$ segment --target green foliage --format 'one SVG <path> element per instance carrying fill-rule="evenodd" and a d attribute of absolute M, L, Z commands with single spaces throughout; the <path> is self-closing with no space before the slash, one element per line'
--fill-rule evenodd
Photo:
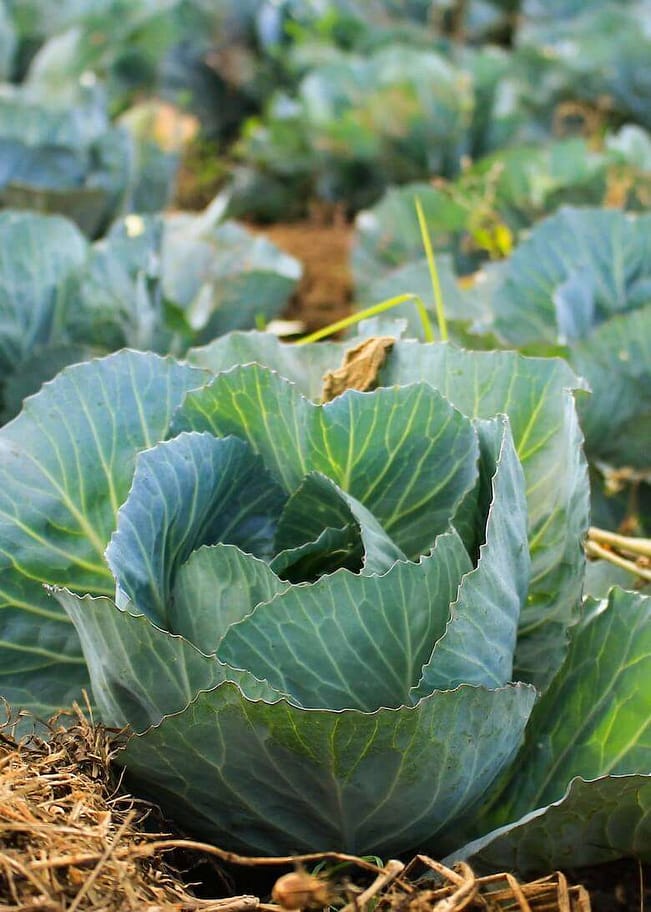
<path fill-rule="evenodd" d="M 558 866 L 593 864 L 624 852 L 645 859 L 649 853 L 651 782 L 647 771 L 649 750 L 649 705 L 645 684 L 651 651 L 651 598 L 614 588 L 606 602 L 587 601 L 585 619 L 573 632 L 570 650 L 561 672 L 533 710 L 527 732 L 527 740 L 504 792 L 493 806 L 478 815 L 478 830 L 492 824 L 497 830 L 453 855 L 457 857 L 471 855 L 480 866 L 508 865 L 523 871 Z"/>
<path fill-rule="evenodd" d="M 463 263 L 462 231 L 471 232 L 471 222 L 463 217 L 460 192 L 446 195 L 440 190 L 409 186 L 391 191 L 375 208 L 359 215 L 352 261 L 360 305 L 396 293 L 398 287 L 420 294 L 433 312 L 427 263 L 418 244 L 414 198 L 419 195 L 429 207 L 428 227 L 435 243 L 451 254 L 439 258 L 445 307 L 454 340 L 469 347 L 514 346 L 531 353 L 563 356 L 587 383 L 592 395 L 579 397 L 578 408 L 588 456 L 603 475 L 605 466 L 634 470 L 639 497 L 647 498 L 649 415 L 651 384 L 649 341 L 651 337 L 651 283 L 648 215 L 594 207 L 565 207 L 536 224 L 508 257 L 477 272 L 470 287 L 461 288 L 450 256 Z M 593 480 L 594 510 L 607 527 L 616 527 L 627 515 L 614 498 L 605 499 L 606 487 L 595 470 Z M 493 201 L 493 223 L 501 225 L 499 207 L 507 202 L 509 185 L 500 179 Z M 409 334 L 420 336 L 418 322 L 405 310 Z M 559 163 L 566 152 L 581 151 L 575 142 L 558 146 Z M 645 526 L 645 510 L 632 510 L 641 532 Z M 508 170 L 511 189 L 518 187 L 518 170 Z M 643 144 L 636 153 L 638 162 L 645 160 Z M 503 216 L 509 220 L 515 211 L 512 203 Z M 531 169 L 529 187 L 535 187 Z M 471 181 L 467 174 L 458 184 Z"/>
<path fill-rule="evenodd" d="M 326 200 L 345 200 L 354 210 L 376 199 L 387 183 L 408 181 L 430 172 L 453 173 L 457 166 L 460 140 L 469 122 L 473 103 L 468 80 L 439 54 L 396 44 L 380 49 L 367 57 L 341 54 L 313 67 L 300 83 L 295 99 L 279 93 L 272 101 L 263 120 L 249 125 L 237 153 L 260 177 L 286 175 L 297 189 L 301 182 L 310 182 L 312 193 Z M 238 206 L 236 185 L 233 205 Z"/>
<path fill-rule="evenodd" d="M 0 213 L 0 241 L 4 254 L 0 262 L 0 387 L 6 419 L 20 410 L 21 401 L 67 364 L 126 346 L 148 350 L 183 353 L 189 345 L 209 340 L 228 330 L 252 326 L 259 314 L 269 320 L 283 308 L 300 277 L 300 265 L 263 238 L 253 238 L 244 228 L 229 222 L 221 223 L 211 209 L 199 216 L 130 216 L 115 223 L 103 240 L 90 245 L 73 223 L 58 217 L 10 211 Z"/>
<path fill-rule="evenodd" d="M 105 723 L 132 728 L 118 762 L 186 828 L 234 849 L 267 853 L 330 849 L 391 854 L 416 848 L 483 866 L 534 870 L 604 861 L 627 853 L 651 859 L 648 687 L 651 619 L 649 594 L 610 587 L 629 578 L 603 560 L 586 567 L 583 545 L 589 523 L 648 525 L 651 280 L 648 207 L 650 195 L 649 17 L 643 2 L 515 2 L 172 0 L 5 0 L 0 7 L 0 191 L 0 354 L 0 392 L 6 425 L 0 428 L 0 691 L 12 704 L 46 716 L 92 687 L 94 707 Z M 322 375 L 340 365 L 351 342 L 285 347 L 268 334 L 235 332 L 278 314 L 301 276 L 297 262 L 224 217 L 301 217 L 316 199 L 359 213 L 352 260 L 358 305 L 431 297 L 431 276 L 413 203 L 418 196 L 434 247 L 449 337 L 470 350 L 403 339 L 421 332 L 412 308 L 360 328 L 360 339 L 379 334 L 396 337 L 372 392 L 350 390 L 322 404 Z M 202 160 L 229 185 L 202 214 L 160 213 L 170 198 L 179 146 L 146 123 L 145 92 L 199 115 Z"/>
<path fill-rule="evenodd" d="M 555 106 L 568 100 L 584 102 L 595 109 L 619 122 L 635 121 L 649 130 L 651 123 L 648 101 L 649 86 L 645 78 L 640 78 L 640 71 L 651 50 L 648 26 L 650 21 L 648 5 L 643 2 L 611 2 L 606 3 L 570 4 L 564 13 L 555 14 L 551 4 L 538 9 L 537 14 L 525 19 L 518 35 L 518 54 L 525 63 L 525 71 L 536 89 L 535 104 L 548 118 Z"/>
<path fill-rule="evenodd" d="M 73 220 L 90 238 L 102 234 L 116 215 L 138 209 L 144 212 L 161 210 L 168 203 L 177 160 L 149 142 L 139 145 L 126 129 L 111 125 L 100 92 L 90 89 L 81 91 L 76 98 L 64 104 L 31 86 L 5 87 L 0 94 L 0 206 L 62 214 Z M 146 176 L 141 168 L 146 162 L 148 171 Z M 157 172 L 158 180 L 151 179 Z"/>
<path fill-rule="evenodd" d="M 537 344 L 558 347 L 578 374 L 586 378 L 592 393 L 578 404 L 587 453 L 595 464 L 634 469 L 641 475 L 640 488 L 649 488 L 643 477 L 649 466 L 648 443 L 651 426 L 651 259 L 649 255 L 650 216 L 625 214 L 620 211 L 566 208 L 536 226 L 503 266 L 493 287 L 490 308 L 495 314 L 495 330 L 505 342 L 522 346 Z M 595 500 L 603 495 L 595 472 Z"/>
<path fill-rule="evenodd" d="M 581 814 L 592 814 L 616 775 L 636 783 L 644 769 L 645 699 L 637 681 L 645 672 L 646 598 L 622 592 L 579 612 L 584 563 L 580 545 L 587 526 L 587 480 L 570 386 L 576 382 L 563 362 L 397 341 L 373 393 L 347 392 L 324 406 L 314 401 L 319 373 L 339 362 L 347 343 L 289 348 L 260 333 L 234 333 L 191 353 L 199 368 L 129 351 L 67 369 L 0 432 L 2 454 L 1 553 L 14 555 L 2 567 L 4 665 L 11 699 L 45 711 L 49 700 L 70 698 L 72 662 L 82 683 L 85 657 L 99 711 L 109 724 L 131 723 L 136 733 L 119 759 L 176 817 L 197 832 L 238 848 L 267 852 L 332 847 L 393 853 L 417 844 L 441 854 L 477 835 L 500 851 L 504 826 L 522 829 L 542 821 L 559 854 L 569 845 L 559 801 L 575 775 L 597 780 L 581 792 Z M 621 705 L 627 753 L 604 736 Z M 648 852 L 648 829 L 643 821 L 635 829 L 635 848 Z M 576 724 L 596 693 L 604 695 L 587 724 Z M 628 846 L 611 840 L 597 857 L 614 857 Z M 49 584 L 65 613 L 43 594 L 38 581 Z M 532 680 L 542 693 L 527 726 L 534 690 Z M 540 863 L 522 850 L 522 868 Z M 531 745 L 549 744 L 545 758 Z"/>

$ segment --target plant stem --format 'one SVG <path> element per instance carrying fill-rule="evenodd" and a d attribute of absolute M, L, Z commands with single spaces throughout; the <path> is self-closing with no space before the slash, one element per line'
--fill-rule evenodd
<path fill-rule="evenodd" d="M 355 898 L 354 902 L 347 904 L 340 912 L 355 912 L 364 908 L 367 902 L 394 880 L 404 871 L 405 867 L 404 863 L 395 859 L 387 861 L 385 868 L 365 891 Z"/>
<path fill-rule="evenodd" d="M 621 568 L 646 581 L 651 583 L 651 568 L 643 565 L 651 556 L 651 539 L 631 538 L 595 528 L 590 528 L 585 546 L 585 550 L 588 557 L 603 559 Z M 621 555 L 626 554 L 637 557 L 637 562 Z M 611 549 L 616 547 L 616 551 Z"/>
<path fill-rule="evenodd" d="M 432 285 L 435 306 L 439 330 L 442 342 L 448 341 L 447 321 L 446 320 L 440 282 L 430 237 L 420 199 L 416 196 L 415 203 L 422 240 L 427 259 L 429 272 Z"/>
<path fill-rule="evenodd" d="M 372 317 L 389 310 L 403 303 L 411 301 L 415 304 L 418 310 L 423 329 L 425 341 L 430 342 L 434 341 L 434 334 L 424 303 L 418 295 L 410 293 L 405 293 L 378 303 L 312 333 L 295 342 L 296 345 L 310 344 L 342 330 L 346 329 L 367 318 Z"/>
<path fill-rule="evenodd" d="M 651 558 L 651 539 L 635 537 L 625 536 L 595 527 L 591 527 L 588 532 L 588 539 L 597 543 L 610 546 L 621 552 L 643 557 Z"/>

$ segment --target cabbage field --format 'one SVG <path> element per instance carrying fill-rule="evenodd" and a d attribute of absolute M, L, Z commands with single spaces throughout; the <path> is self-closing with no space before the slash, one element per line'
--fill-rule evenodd
<path fill-rule="evenodd" d="M 413 854 L 526 876 L 629 858 L 651 863 L 651 4 L 646 0 L 156 0 L 0 0 L 0 695 L 17 719 L 16 737 L 76 702 L 125 735 L 114 762 L 127 771 L 131 790 L 155 801 L 184 832 L 233 852 L 271 856 L 334 851 L 386 859 Z M 306 265 L 272 239 L 279 223 L 315 223 L 347 233 L 348 316 L 339 321 L 303 310 Z"/>

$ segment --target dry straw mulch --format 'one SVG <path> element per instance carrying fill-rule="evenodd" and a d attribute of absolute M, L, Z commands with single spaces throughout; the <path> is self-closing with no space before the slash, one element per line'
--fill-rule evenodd
<path fill-rule="evenodd" d="M 79 710 L 74 719 L 65 719 L 69 727 L 61 726 L 61 719 L 51 720 L 49 738 L 33 737 L 17 743 L 10 733 L 13 724 L 8 720 L 0 729 L 0 912 L 76 912 L 81 910 L 139 912 L 195 912 L 237 912 L 258 908 L 255 896 L 208 902 L 198 900 L 189 893 L 178 875 L 161 861 L 162 851 L 150 856 L 149 847 L 161 837 L 145 833 L 142 825 L 151 809 L 118 790 L 109 764 L 114 749 L 112 737 L 103 727 L 93 726 Z"/>
<path fill-rule="evenodd" d="M 451 870 L 422 855 L 407 864 L 392 859 L 382 869 L 366 860 L 336 852 L 274 859 L 242 857 L 205 844 L 149 832 L 144 825 L 152 807 L 126 794 L 116 781 L 110 762 L 115 749 L 115 733 L 90 723 L 78 708 L 71 717 L 51 719 L 46 736 L 15 741 L 11 719 L 0 725 L 0 912 L 217 912 L 279 912 L 296 908 L 317 909 L 326 905 L 343 912 L 454 912 L 480 910 L 487 912 L 591 912 L 588 894 L 580 887 L 570 887 L 561 873 L 523 886 L 508 874 L 477 878 L 466 864 Z M 283 864 L 296 870 L 277 879 L 270 903 L 250 894 L 217 899 L 200 899 L 193 895 L 186 879 L 168 863 L 170 851 L 182 849 L 224 863 L 270 868 Z M 324 869 L 315 876 L 304 867 L 322 861 Z"/>

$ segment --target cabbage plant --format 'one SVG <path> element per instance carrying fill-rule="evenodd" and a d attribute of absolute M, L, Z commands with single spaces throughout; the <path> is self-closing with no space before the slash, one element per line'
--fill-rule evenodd
<path fill-rule="evenodd" d="M 616 527 L 632 509 L 642 530 L 648 523 L 648 505 L 650 501 L 648 440 L 651 426 L 651 266 L 649 240 L 651 216 L 610 209 L 565 207 L 538 224 L 497 270 L 487 297 L 498 337 L 507 344 L 563 354 L 576 372 L 587 380 L 592 394 L 579 402 L 579 415 L 585 436 L 587 455 L 594 466 L 593 503 L 595 523 Z M 635 486 L 616 495 L 629 475 Z M 623 470 L 622 481 L 617 483 L 617 470 Z M 603 474 L 606 484 L 598 483 Z"/>
<path fill-rule="evenodd" d="M 374 392 L 347 391 L 325 405 L 317 402 L 317 377 L 341 359 L 341 344 L 309 350 L 282 346 L 260 334 L 233 334 L 191 355 L 195 365 L 128 351 L 67 369 L 26 403 L 22 414 L 0 431 L 0 542 L 5 694 L 17 703 L 61 702 L 83 683 L 85 660 L 103 721 L 133 730 L 119 761 L 147 791 L 190 830 L 233 848 L 269 853 L 332 848 L 388 854 L 423 846 L 441 854 L 506 823 L 510 827 L 536 806 L 508 797 L 521 775 L 530 776 L 528 798 L 549 805 L 562 797 L 573 776 L 585 775 L 608 789 L 613 771 L 640 785 L 644 734 L 634 728 L 645 702 L 626 699 L 639 682 L 649 650 L 648 599 L 626 594 L 583 615 L 580 606 L 588 491 L 571 387 L 577 382 L 564 363 L 503 353 L 469 353 L 442 345 L 396 342 Z M 613 626 L 624 605 L 632 635 L 622 638 L 618 628 L 598 667 L 603 694 L 586 732 L 571 712 L 549 735 L 549 707 L 572 706 L 594 692 L 594 667 L 577 683 L 577 669 L 599 634 Z M 580 752 L 615 722 L 622 706 L 627 729 L 622 749 Z M 535 747 L 541 739 L 550 745 L 542 765 Z M 603 837 L 612 856 L 622 849 Z"/>
<path fill-rule="evenodd" d="M 96 85 L 78 87 L 74 97 L 57 98 L 46 80 L 43 85 L 0 85 L 0 207 L 31 210 L 62 215 L 72 219 L 87 236 L 94 238 L 103 234 L 113 219 L 129 212 L 156 212 L 165 207 L 170 199 L 178 163 L 177 156 L 165 152 L 154 142 L 138 138 L 124 126 L 116 126 L 111 122 L 102 90 Z"/>
<path fill-rule="evenodd" d="M 19 412 L 22 400 L 68 364 L 124 347 L 180 354 L 189 347 L 235 328 L 251 327 L 258 318 L 268 320 L 280 313 L 300 279 L 301 265 L 262 236 L 254 238 L 242 225 L 221 221 L 211 205 L 203 214 L 132 215 L 114 222 L 104 239 L 90 244 L 73 223 L 61 217 L 18 211 L 0 212 L 0 246 L 9 253 L 0 258 L 0 421 Z"/>

